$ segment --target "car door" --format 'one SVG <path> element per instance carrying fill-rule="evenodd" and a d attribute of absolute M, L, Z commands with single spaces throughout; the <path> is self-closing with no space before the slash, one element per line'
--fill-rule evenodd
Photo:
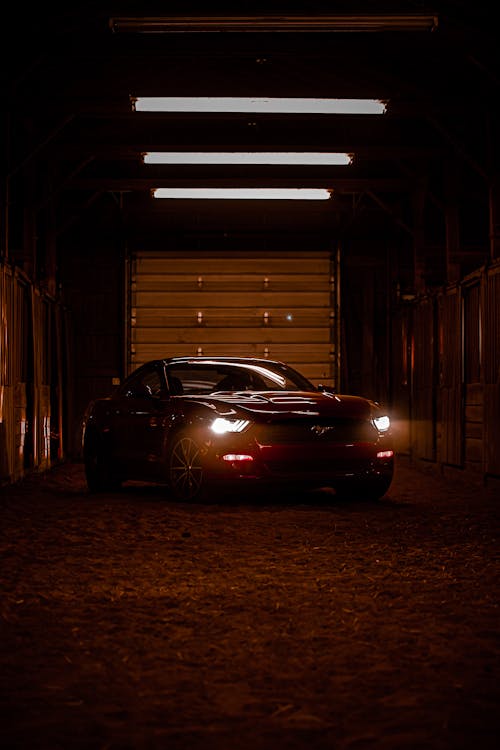
<path fill-rule="evenodd" d="M 164 375 L 159 365 L 141 369 L 136 378 L 130 380 L 117 405 L 114 426 L 116 451 L 123 476 L 155 481 L 161 474 L 162 470 L 164 434 L 170 422 L 169 400 Z"/>

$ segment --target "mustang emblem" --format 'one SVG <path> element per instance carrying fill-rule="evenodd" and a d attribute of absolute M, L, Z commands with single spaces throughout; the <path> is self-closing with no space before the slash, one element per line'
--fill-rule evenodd
<path fill-rule="evenodd" d="M 315 425 L 311 427 L 311 431 L 317 436 L 321 436 L 335 429 L 333 426 Z"/>

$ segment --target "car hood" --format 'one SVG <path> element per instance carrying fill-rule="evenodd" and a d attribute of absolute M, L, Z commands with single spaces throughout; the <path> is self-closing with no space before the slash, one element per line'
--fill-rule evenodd
<path fill-rule="evenodd" d="M 376 404 L 365 398 L 356 396 L 315 392 L 287 392 L 277 391 L 261 393 L 232 393 L 204 397 L 196 396 L 184 396 L 181 400 L 192 405 L 202 405 L 212 410 L 218 415 L 244 414 L 254 421 L 266 421 L 314 417 L 333 418 L 369 419 L 372 412 L 378 408 Z"/>

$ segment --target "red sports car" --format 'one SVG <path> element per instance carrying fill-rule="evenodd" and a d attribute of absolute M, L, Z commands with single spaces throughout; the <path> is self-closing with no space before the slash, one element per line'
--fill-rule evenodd
<path fill-rule="evenodd" d="M 217 487 L 274 488 L 333 488 L 339 495 L 378 498 L 386 493 L 393 479 L 394 459 L 389 417 L 379 404 L 364 397 L 339 394 L 321 386 L 317 387 L 291 367 L 281 362 L 254 358 L 197 356 L 169 358 L 152 361 L 137 368 L 110 397 L 95 399 L 89 406 L 84 419 L 83 454 L 89 491 L 97 492 L 115 488 L 128 479 L 166 483 L 174 499 L 196 501 Z"/>

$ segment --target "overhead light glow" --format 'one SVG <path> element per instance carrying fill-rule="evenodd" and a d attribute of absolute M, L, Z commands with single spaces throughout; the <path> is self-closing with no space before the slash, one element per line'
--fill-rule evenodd
<path fill-rule="evenodd" d="M 352 164 L 352 155 L 346 153 L 324 152 L 148 152 L 143 155 L 144 164 L 166 164 L 170 165 L 185 164 L 252 165 L 305 165 L 325 166 L 333 165 L 340 166 Z"/>
<path fill-rule="evenodd" d="M 385 101 L 378 99 L 333 99 L 311 98 L 270 98 L 248 97 L 131 97 L 133 111 L 152 112 L 188 112 L 267 113 L 314 114 L 385 114 L 387 105 Z"/>
<path fill-rule="evenodd" d="M 239 199 L 252 200 L 256 199 L 267 200 L 326 200 L 330 198 L 332 191 L 318 188 L 158 188 L 153 191 L 153 198 L 172 199 Z"/>

